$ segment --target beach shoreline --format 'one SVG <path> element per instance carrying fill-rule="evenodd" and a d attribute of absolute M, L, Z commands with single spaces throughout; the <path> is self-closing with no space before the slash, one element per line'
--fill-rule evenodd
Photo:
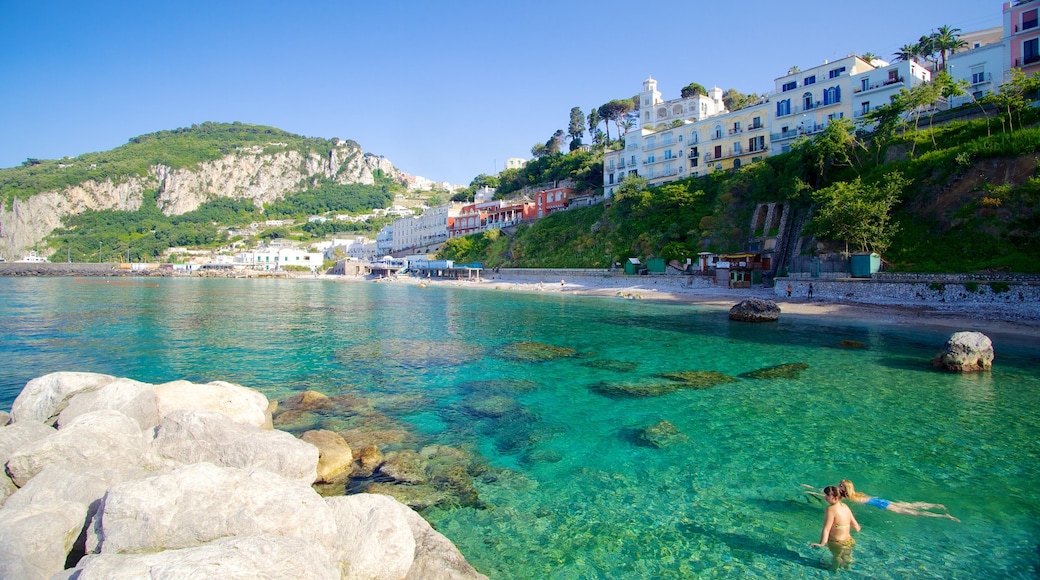
<path fill-rule="evenodd" d="M 808 319 L 847 320 L 887 326 L 929 327 L 938 330 L 982 332 L 991 338 L 1002 335 L 1016 340 L 1040 338 L 1040 319 L 1030 316 L 1014 317 L 1008 309 L 989 309 L 974 305 L 946 305 L 942 307 L 914 304 L 873 303 L 798 297 L 779 297 L 769 288 L 734 289 L 711 287 L 683 287 L 679 284 L 657 285 L 645 279 L 583 277 L 579 280 L 533 281 L 528 277 L 497 276 L 489 279 L 471 280 L 424 279 L 400 277 L 390 283 L 437 286 L 532 293 L 550 293 L 619 299 L 630 299 L 694 305 L 727 311 L 744 299 L 757 298 L 774 301 L 781 308 L 781 315 Z M 356 277 L 356 281 L 373 281 Z"/>

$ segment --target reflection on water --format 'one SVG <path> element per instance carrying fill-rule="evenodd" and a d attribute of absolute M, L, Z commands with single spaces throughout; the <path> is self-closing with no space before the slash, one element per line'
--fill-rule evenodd
<path fill-rule="evenodd" d="M 806 546 L 818 537 L 823 507 L 804 498 L 799 484 L 825 485 L 847 477 L 872 496 L 944 503 L 963 523 L 903 516 L 863 506 L 853 507 L 862 526 L 850 575 L 874 578 L 1033 578 L 1039 570 L 1036 485 L 1040 484 L 1040 353 L 1031 345 L 996 342 L 997 364 L 991 373 L 962 376 L 938 372 L 927 366 L 948 335 L 899 329 L 786 320 L 764 326 L 730 322 L 722 310 L 634 301 L 306 280 L 160 280 L 157 287 L 77 283 L 71 279 L 0 279 L 0 407 L 7 408 L 26 380 L 57 369 L 101 372 L 149 382 L 225 380 L 251 386 L 284 403 L 275 418 L 279 427 L 297 433 L 317 428 L 334 430 L 387 467 L 349 482 L 350 489 L 392 493 L 415 506 L 483 572 L 494 578 L 551 578 L 828 577 L 829 554 Z M 346 486 L 324 486 L 322 493 L 342 493 Z"/>

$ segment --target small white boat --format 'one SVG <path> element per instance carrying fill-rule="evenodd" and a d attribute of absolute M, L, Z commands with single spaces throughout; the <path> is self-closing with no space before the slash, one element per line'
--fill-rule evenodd
<path fill-rule="evenodd" d="M 27 255 L 20 260 L 17 260 L 16 263 L 47 263 L 50 261 L 46 258 L 38 255 L 37 251 L 30 251 Z"/>

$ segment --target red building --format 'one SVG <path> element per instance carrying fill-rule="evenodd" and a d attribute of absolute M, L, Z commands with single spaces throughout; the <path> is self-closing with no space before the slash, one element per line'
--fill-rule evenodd
<path fill-rule="evenodd" d="M 459 216 L 448 219 L 449 238 L 468 235 L 490 229 L 499 229 L 518 224 L 525 221 L 533 221 L 539 218 L 535 203 L 528 200 L 514 200 L 510 201 L 497 200 L 470 204 L 462 207 Z"/>
<path fill-rule="evenodd" d="M 557 211 L 563 210 L 568 207 L 568 201 L 575 191 L 570 187 L 557 187 L 540 191 L 535 196 L 535 202 L 537 214 L 536 219 L 539 219 Z"/>

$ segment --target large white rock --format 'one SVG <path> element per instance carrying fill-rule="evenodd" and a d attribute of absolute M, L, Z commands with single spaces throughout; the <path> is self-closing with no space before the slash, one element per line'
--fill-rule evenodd
<path fill-rule="evenodd" d="M 11 455 L 16 451 L 30 443 L 47 437 L 56 432 L 52 427 L 33 421 L 24 421 L 19 423 L 0 427 L 0 467 L 5 466 Z M 14 493 L 18 489 L 7 474 L 5 469 L 0 469 L 0 505 L 3 505 L 7 497 Z"/>
<path fill-rule="evenodd" d="M 69 398 L 77 393 L 92 391 L 100 388 L 116 379 L 112 376 L 94 373 L 76 372 L 56 372 L 39 377 L 28 382 L 14 401 L 11 412 L 11 422 L 26 421 L 35 421 L 53 425 L 58 415 L 66 406 Z"/>
<path fill-rule="evenodd" d="M 259 579 L 340 580 L 339 569 L 325 549 L 302 538 L 265 535 L 223 538 L 197 547 L 142 554 L 128 554 L 106 553 L 85 556 L 78 564 L 73 575 L 78 580 L 136 580 L 141 578 L 196 579 L 219 578 L 223 580 L 255 580 Z"/>
<path fill-rule="evenodd" d="M 329 497 L 326 501 L 335 519 L 339 532 L 333 555 L 341 564 L 344 578 L 372 580 L 400 580 L 406 576 L 413 563 L 415 552 L 415 540 L 410 529 L 406 513 L 410 509 L 388 496 L 373 494 L 358 494 L 349 496 Z"/>
<path fill-rule="evenodd" d="M 110 409 L 119 411 L 136 421 L 141 430 L 153 429 L 158 423 L 158 404 L 153 385 L 120 377 L 96 390 L 76 393 L 69 398 L 67 406 L 58 415 L 57 424 L 59 428 L 78 416 L 95 410 Z"/>
<path fill-rule="evenodd" d="M 266 396 L 252 389 L 221 381 L 216 381 L 205 384 L 197 384 L 186 381 L 175 381 L 154 386 L 157 395 L 160 420 L 171 412 L 178 410 L 208 410 L 218 412 L 228 417 L 235 422 L 260 428 L 271 429 L 271 416 L 268 410 L 269 402 Z"/>
<path fill-rule="evenodd" d="M 991 369 L 994 358 L 994 351 L 991 339 L 983 333 L 972 331 L 961 331 L 953 334 L 945 344 L 942 352 L 938 353 L 932 361 L 933 366 L 956 372 L 976 372 Z"/>
<path fill-rule="evenodd" d="M 34 476 L 45 468 L 54 465 L 73 465 L 101 467 L 105 469 L 120 470 L 138 467 L 143 463 L 147 445 L 147 438 L 141 431 L 136 422 L 120 412 L 112 410 L 100 410 L 78 416 L 60 430 L 44 438 L 25 445 L 11 455 L 7 462 L 7 471 L 16 485 L 23 486 Z"/>
<path fill-rule="evenodd" d="M 83 526 L 87 509 L 85 505 L 73 502 L 58 502 L 43 504 L 35 504 L 20 508 L 0 508 L 0 578 L 24 580 L 47 579 L 63 570 L 69 553 Z"/>
<path fill-rule="evenodd" d="M 234 422 L 223 414 L 212 411 L 180 411 L 168 413 L 158 425 L 152 445 L 153 451 L 161 458 L 184 465 L 203 462 L 208 462 L 219 466 L 243 468 L 255 467 L 269 470 L 288 479 L 295 480 L 309 485 L 315 481 L 319 457 L 318 448 L 283 431 L 264 430 Z"/>
<path fill-rule="evenodd" d="M 93 520 L 87 536 L 87 550 L 92 553 L 122 553 L 145 552 L 195 547 L 220 538 L 241 535 L 275 535 L 302 538 L 331 549 L 336 533 L 336 523 L 321 497 L 308 485 L 281 477 L 267 470 L 220 467 L 207 463 L 200 463 L 167 473 L 115 485 L 108 491 L 98 515 Z"/>
<path fill-rule="evenodd" d="M 467 562 L 462 554 L 450 540 L 432 528 L 430 524 L 417 513 L 409 508 L 406 515 L 411 531 L 416 543 L 414 561 L 406 576 L 406 580 L 487 580 L 486 576 L 478 572 Z"/>

